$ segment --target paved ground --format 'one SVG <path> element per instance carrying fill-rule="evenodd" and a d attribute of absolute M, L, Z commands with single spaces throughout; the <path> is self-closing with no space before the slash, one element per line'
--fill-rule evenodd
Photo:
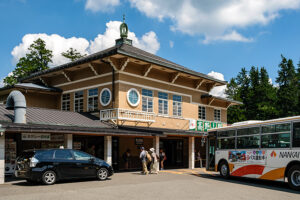
<path fill-rule="evenodd" d="M 200 169 L 194 170 L 182 169 L 180 170 L 172 170 L 164 171 L 157 175 L 141 175 L 137 172 L 119 173 L 115 174 L 111 179 L 103 182 L 95 180 L 61 182 L 51 186 L 37 185 L 29 184 L 23 181 L 10 182 L 0 186 L 0 200 L 42 200 L 60 200 L 109 199 L 130 199 L 134 200 L 155 199 L 166 199 L 170 200 L 179 199 L 198 199 L 217 200 L 221 199 L 238 200 L 277 200 L 275 199 L 286 200 L 291 199 L 293 200 L 300 199 L 300 193 L 289 189 L 286 183 L 264 181 L 248 179 L 232 178 L 229 180 L 224 180 L 219 176 Z"/>

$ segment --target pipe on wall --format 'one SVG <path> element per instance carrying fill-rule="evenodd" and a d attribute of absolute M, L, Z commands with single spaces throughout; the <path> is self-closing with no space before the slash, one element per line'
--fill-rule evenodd
<path fill-rule="evenodd" d="M 14 110 L 14 123 L 26 123 L 26 101 L 25 97 L 21 92 L 17 90 L 13 90 L 9 95 L 7 98 L 6 107 L 6 109 L 10 110 Z"/>

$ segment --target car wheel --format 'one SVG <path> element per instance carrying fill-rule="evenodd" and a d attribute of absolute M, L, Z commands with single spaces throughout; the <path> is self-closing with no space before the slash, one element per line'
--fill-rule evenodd
<path fill-rule="evenodd" d="M 224 178 L 228 178 L 229 176 L 229 167 L 227 163 L 226 162 L 222 162 L 220 165 L 220 175 Z"/>
<path fill-rule="evenodd" d="M 107 179 L 108 175 L 108 170 L 105 168 L 100 168 L 97 172 L 97 178 L 102 181 Z"/>
<path fill-rule="evenodd" d="M 47 171 L 43 173 L 42 179 L 43 183 L 47 185 L 51 185 L 55 183 L 56 181 L 56 173 L 53 171 Z"/>
<path fill-rule="evenodd" d="M 294 166 L 293 166 L 289 169 L 288 174 L 288 183 L 291 188 L 295 190 L 300 190 L 300 166 L 296 165 Z"/>

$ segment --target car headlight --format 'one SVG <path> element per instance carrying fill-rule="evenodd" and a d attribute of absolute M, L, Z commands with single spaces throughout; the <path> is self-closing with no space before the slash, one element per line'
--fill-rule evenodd
<path fill-rule="evenodd" d="M 33 158 L 30 159 L 30 167 L 36 167 L 36 166 L 39 161 L 39 160 L 33 157 Z"/>

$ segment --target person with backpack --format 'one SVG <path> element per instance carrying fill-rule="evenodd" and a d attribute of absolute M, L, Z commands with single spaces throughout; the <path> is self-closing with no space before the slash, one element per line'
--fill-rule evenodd
<path fill-rule="evenodd" d="M 143 171 L 141 173 L 146 175 L 148 174 L 147 163 L 147 154 L 149 154 L 145 151 L 144 147 L 139 148 L 141 149 L 140 158 L 142 163 L 142 167 Z"/>
<path fill-rule="evenodd" d="M 154 148 L 150 148 L 151 156 L 152 160 L 150 168 L 150 173 L 158 174 L 158 157 L 156 153 L 155 154 L 155 150 Z"/>

